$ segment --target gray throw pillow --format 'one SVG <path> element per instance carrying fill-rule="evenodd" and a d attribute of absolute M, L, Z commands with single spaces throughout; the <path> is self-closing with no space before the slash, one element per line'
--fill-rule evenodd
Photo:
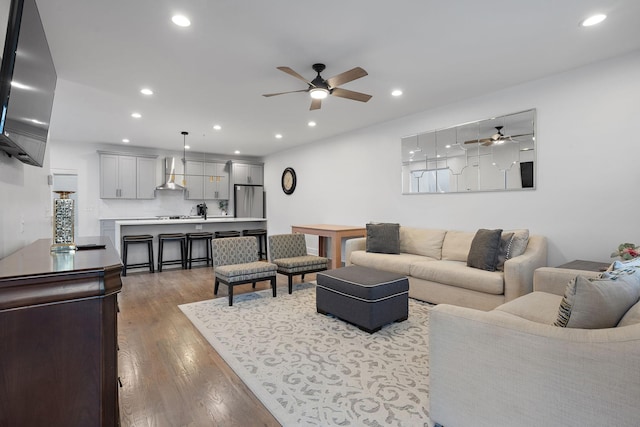
<path fill-rule="evenodd" d="M 589 279 L 579 275 L 572 279 L 568 284 L 559 308 L 558 317 L 554 325 L 562 327 L 590 329 L 611 328 L 616 327 L 625 314 L 640 299 L 640 276 L 635 275 L 633 271 L 629 272 L 619 270 L 602 278 Z"/>
<path fill-rule="evenodd" d="M 370 252 L 392 254 L 400 254 L 400 225 L 393 223 L 370 223 L 366 225 L 366 252 Z"/>
<path fill-rule="evenodd" d="M 498 260 L 498 255 L 500 247 L 502 230 L 500 229 L 493 230 L 479 229 L 473 239 L 467 259 L 467 266 L 477 268 L 489 271 L 495 271 Z"/>

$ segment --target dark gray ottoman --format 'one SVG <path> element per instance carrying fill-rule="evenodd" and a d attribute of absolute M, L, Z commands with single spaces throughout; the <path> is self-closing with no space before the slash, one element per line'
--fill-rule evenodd
<path fill-rule="evenodd" d="M 317 312 L 323 314 L 331 314 L 343 320 L 353 324 L 365 331 L 371 333 L 378 331 L 385 324 L 397 321 L 402 321 L 408 319 L 408 295 L 409 285 L 407 277 L 397 274 L 359 266 L 351 266 L 317 273 L 316 302 Z"/>

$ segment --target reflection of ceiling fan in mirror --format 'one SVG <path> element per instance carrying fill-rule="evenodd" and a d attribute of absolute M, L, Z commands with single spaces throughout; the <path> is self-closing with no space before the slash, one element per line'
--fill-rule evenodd
<path fill-rule="evenodd" d="M 364 69 L 357 67 L 325 80 L 319 75 L 325 68 L 324 64 L 316 63 L 312 68 L 317 72 L 317 76 L 311 81 L 309 81 L 290 68 L 284 66 L 276 67 L 280 70 L 298 79 L 303 81 L 308 85 L 307 89 L 276 93 L 262 95 L 268 97 L 290 93 L 301 92 L 309 92 L 312 99 L 310 109 L 311 110 L 321 109 L 321 100 L 330 95 L 363 102 L 366 102 L 373 96 L 362 93 L 343 89 L 338 86 L 368 75 Z"/>
<path fill-rule="evenodd" d="M 515 138 L 526 136 L 532 136 L 531 132 L 527 134 L 507 135 L 503 135 L 502 130 L 503 126 L 497 126 L 494 128 L 498 131 L 490 137 L 474 140 L 465 141 L 465 144 L 473 144 L 478 143 L 484 146 L 490 146 L 496 144 L 500 144 L 506 141 L 511 141 Z"/>

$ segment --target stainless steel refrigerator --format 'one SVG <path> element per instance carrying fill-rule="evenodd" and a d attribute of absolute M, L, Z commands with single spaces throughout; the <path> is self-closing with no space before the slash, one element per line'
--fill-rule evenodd
<path fill-rule="evenodd" d="M 234 216 L 237 218 L 264 218 L 264 195 L 263 186 L 251 185 L 234 185 Z"/>

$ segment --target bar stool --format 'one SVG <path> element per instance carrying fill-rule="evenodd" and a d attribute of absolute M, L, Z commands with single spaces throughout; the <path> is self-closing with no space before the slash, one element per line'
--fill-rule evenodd
<path fill-rule="evenodd" d="M 215 234 L 215 238 L 221 238 L 236 237 L 240 237 L 240 231 L 231 230 L 229 231 L 216 231 Z"/>
<path fill-rule="evenodd" d="M 195 232 L 191 233 L 186 234 L 188 253 L 187 258 L 187 268 L 190 269 L 192 268 L 192 262 L 206 262 L 208 266 L 213 264 L 212 252 L 211 243 L 213 236 L 212 232 Z M 206 256 L 202 257 L 194 258 L 193 255 L 193 241 L 204 241 L 206 246 Z"/>
<path fill-rule="evenodd" d="M 185 233 L 162 233 L 158 235 L 158 272 L 162 272 L 163 265 L 170 265 L 181 264 L 182 269 L 186 269 L 187 260 L 186 256 L 187 238 Z M 163 260 L 164 241 L 170 242 L 172 241 L 180 243 L 180 259 L 168 260 Z"/>
<path fill-rule="evenodd" d="M 258 256 L 260 260 L 267 260 L 267 230 L 263 229 L 246 229 L 248 230 L 243 230 L 242 235 L 245 236 L 255 236 L 257 240 L 258 246 Z M 262 250 L 264 246 L 264 251 Z"/>
<path fill-rule="evenodd" d="M 154 274 L 154 266 L 153 243 L 153 236 L 148 234 L 141 235 L 126 235 L 122 237 L 123 249 L 123 262 L 124 266 L 122 275 L 126 277 L 128 268 L 148 267 L 150 272 Z M 128 248 L 129 244 L 139 244 L 141 243 L 146 243 L 148 252 L 148 262 L 128 264 Z"/>

